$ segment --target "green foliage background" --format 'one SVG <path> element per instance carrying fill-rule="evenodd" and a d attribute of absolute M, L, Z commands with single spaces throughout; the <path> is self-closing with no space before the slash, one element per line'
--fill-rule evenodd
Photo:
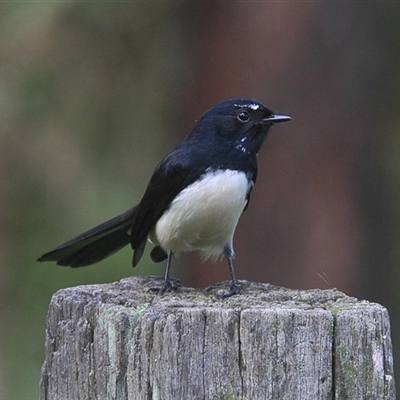
<path fill-rule="evenodd" d="M 0 265 L 1 312 L 0 399 L 33 399 L 38 397 L 38 385 L 43 354 L 45 316 L 50 297 L 57 289 L 78 284 L 114 281 L 133 274 L 162 274 L 162 266 L 153 267 L 145 260 L 135 272 L 128 268 L 131 255 L 128 248 L 96 268 L 75 270 L 56 268 L 50 264 L 38 264 L 34 261 L 41 253 L 92 226 L 127 209 L 139 200 L 154 165 L 179 139 L 179 130 L 175 121 L 180 112 L 179 93 L 183 90 L 190 63 L 184 37 L 191 31 L 184 23 L 184 6 L 178 3 L 26 2 L 0 3 L 0 232 L 1 242 Z"/>

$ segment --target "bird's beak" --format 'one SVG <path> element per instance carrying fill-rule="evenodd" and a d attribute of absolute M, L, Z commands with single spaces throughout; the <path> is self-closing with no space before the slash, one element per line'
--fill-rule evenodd
<path fill-rule="evenodd" d="M 270 117 L 266 118 L 265 118 L 261 120 L 262 124 L 271 124 L 290 121 L 293 119 L 290 117 L 285 115 L 273 114 Z"/>

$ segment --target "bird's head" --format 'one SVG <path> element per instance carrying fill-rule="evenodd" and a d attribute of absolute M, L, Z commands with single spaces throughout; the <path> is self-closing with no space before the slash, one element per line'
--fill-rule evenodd
<path fill-rule="evenodd" d="M 269 128 L 276 123 L 290 121 L 290 116 L 276 114 L 259 102 L 255 100 L 244 98 L 234 98 L 222 101 L 207 111 L 198 121 L 190 136 L 199 140 L 206 140 L 212 136 L 218 138 L 218 143 L 231 147 L 232 146 L 243 152 L 252 154 L 257 153 L 268 132 Z"/>

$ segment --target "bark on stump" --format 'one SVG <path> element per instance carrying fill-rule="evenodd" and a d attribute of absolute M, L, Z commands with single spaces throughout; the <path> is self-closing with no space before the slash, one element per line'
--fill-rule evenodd
<path fill-rule="evenodd" d="M 321 399 L 395 399 L 392 350 L 388 312 L 383 306 L 349 297 L 336 290 L 294 290 L 263 284 L 243 282 L 244 294 L 221 300 L 219 295 L 227 291 L 229 286 L 227 282 L 212 287 L 205 291 L 184 288 L 177 293 L 168 293 L 160 296 L 147 291 L 161 282 L 157 279 L 133 277 L 110 284 L 82 286 L 61 290 L 53 295 L 49 308 L 46 330 L 46 358 L 42 369 L 41 400 L 124 399 L 280 399 L 312 400 Z"/>

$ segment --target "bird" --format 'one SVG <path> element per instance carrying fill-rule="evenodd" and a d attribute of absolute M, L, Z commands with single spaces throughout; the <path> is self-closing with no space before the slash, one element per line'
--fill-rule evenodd
<path fill-rule="evenodd" d="M 161 288 L 151 288 L 161 294 L 177 290 L 181 284 L 169 277 L 172 255 L 199 250 L 203 259 L 210 258 L 214 261 L 223 256 L 227 259 L 231 280 L 229 292 L 221 296 L 225 298 L 241 293 L 242 287 L 235 276 L 233 262 L 233 236 L 241 214 L 247 209 L 251 193 L 257 178 L 257 155 L 272 125 L 292 120 L 289 116 L 276 113 L 257 101 L 249 98 L 231 98 L 220 102 L 204 113 L 196 122 L 189 134 L 157 164 L 139 203 L 125 212 L 83 233 L 39 257 L 37 262 L 52 261 L 58 265 L 76 268 L 97 263 L 129 244 L 133 250 L 132 267 L 136 266 L 142 257 L 147 241 L 154 245 L 149 256 L 154 263 L 166 261 L 165 275 Z"/>

